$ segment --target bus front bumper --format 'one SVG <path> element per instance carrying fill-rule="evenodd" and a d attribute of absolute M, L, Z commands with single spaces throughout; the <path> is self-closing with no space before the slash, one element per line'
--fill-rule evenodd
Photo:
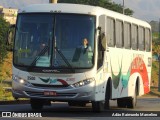
<path fill-rule="evenodd" d="M 12 93 L 14 98 L 27 98 L 44 99 L 56 101 L 94 101 L 95 99 L 95 81 L 94 81 L 89 84 L 85 85 L 81 87 L 75 87 L 71 85 L 67 87 L 46 87 L 28 86 L 24 85 L 13 80 L 12 83 Z"/>

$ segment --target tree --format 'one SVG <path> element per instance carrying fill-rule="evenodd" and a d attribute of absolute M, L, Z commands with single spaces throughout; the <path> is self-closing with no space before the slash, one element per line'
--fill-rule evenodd
<path fill-rule="evenodd" d="M 108 9 L 121 13 L 123 13 L 123 6 L 121 4 L 117 4 L 113 2 L 110 1 L 112 0 L 58 0 L 59 3 L 70 3 L 79 4 L 83 4 L 95 6 L 98 6 Z M 125 14 L 127 15 L 131 15 L 129 16 L 133 15 L 134 12 L 130 9 L 128 8 L 125 9 Z"/>
<path fill-rule="evenodd" d="M 0 63 L 2 63 L 7 54 L 7 50 L 6 45 L 7 35 L 9 27 L 9 22 L 8 24 L 2 16 L 0 16 Z"/>

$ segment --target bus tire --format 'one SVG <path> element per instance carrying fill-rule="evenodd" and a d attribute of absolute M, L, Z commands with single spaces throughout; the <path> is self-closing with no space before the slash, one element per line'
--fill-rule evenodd
<path fill-rule="evenodd" d="M 93 112 L 102 112 L 104 109 L 104 101 L 93 101 L 92 104 L 92 108 Z"/>
<path fill-rule="evenodd" d="M 136 107 L 137 101 L 137 88 L 135 88 L 135 92 L 133 97 L 130 97 L 127 101 L 127 108 L 135 109 L 134 108 Z"/>
<path fill-rule="evenodd" d="M 107 85 L 106 89 L 105 100 L 104 109 L 108 109 L 106 110 L 110 109 L 110 101 L 109 103 L 111 91 L 110 86 L 110 82 L 108 82 Z"/>
<path fill-rule="evenodd" d="M 44 100 L 38 99 L 30 99 L 31 108 L 34 110 L 41 110 L 42 109 L 44 104 Z"/>
<path fill-rule="evenodd" d="M 78 106 L 73 102 L 68 102 L 68 104 L 70 107 L 74 106 Z"/>
<path fill-rule="evenodd" d="M 126 101 L 128 101 L 124 98 L 121 98 L 117 99 L 117 106 L 120 108 L 126 108 Z"/>
<path fill-rule="evenodd" d="M 73 106 L 85 107 L 86 106 L 86 102 L 80 102 L 76 101 L 78 102 L 68 102 L 68 105 L 72 107 Z"/>

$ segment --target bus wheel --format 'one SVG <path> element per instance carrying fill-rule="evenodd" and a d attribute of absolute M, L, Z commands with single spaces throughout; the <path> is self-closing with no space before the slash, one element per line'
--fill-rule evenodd
<path fill-rule="evenodd" d="M 105 97 L 105 101 L 104 108 L 106 109 L 110 109 L 110 102 L 109 99 L 110 101 L 110 97 L 111 91 L 110 93 L 111 90 L 110 89 L 109 82 L 107 85 Z"/>
<path fill-rule="evenodd" d="M 95 112 L 102 112 L 104 109 L 104 101 L 93 101 L 92 104 L 92 110 Z"/>
<path fill-rule="evenodd" d="M 122 98 L 118 98 L 120 99 L 117 99 L 117 106 L 120 108 L 125 108 L 126 106 L 126 99 Z"/>
<path fill-rule="evenodd" d="M 136 106 L 137 100 L 137 89 L 135 89 L 135 91 L 134 96 L 128 99 L 127 102 L 127 108 L 132 108 L 133 110 Z"/>
<path fill-rule="evenodd" d="M 44 104 L 44 100 L 38 99 L 30 99 L 31 108 L 34 110 L 41 110 L 42 109 Z"/>

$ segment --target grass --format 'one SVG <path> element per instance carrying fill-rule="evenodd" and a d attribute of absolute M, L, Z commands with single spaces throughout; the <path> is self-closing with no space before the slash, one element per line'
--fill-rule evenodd
<path fill-rule="evenodd" d="M 153 61 L 152 64 L 152 68 L 151 79 L 151 83 L 153 83 L 155 87 L 158 87 L 158 78 L 159 80 L 158 76 L 159 70 L 158 72 L 159 68 L 159 63 L 157 61 Z"/>

